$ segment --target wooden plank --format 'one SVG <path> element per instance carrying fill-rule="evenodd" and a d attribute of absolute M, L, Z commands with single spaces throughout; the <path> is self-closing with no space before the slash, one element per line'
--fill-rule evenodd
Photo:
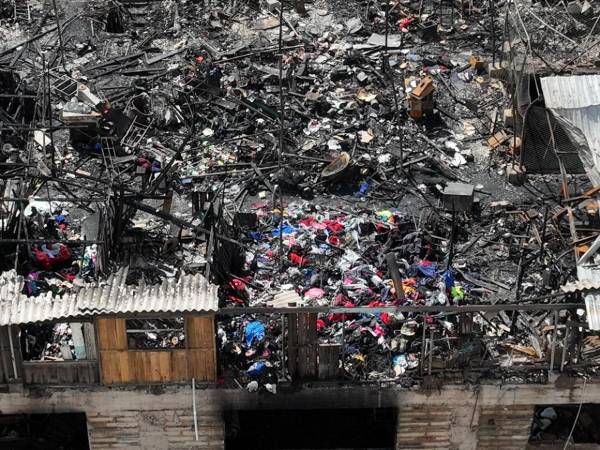
<path fill-rule="evenodd" d="M 303 379 L 309 378 L 309 359 L 308 344 L 309 340 L 308 331 L 308 313 L 299 313 L 298 317 L 297 340 L 299 345 L 298 348 L 298 356 L 297 360 L 298 368 L 298 376 Z"/>
<path fill-rule="evenodd" d="M 14 355 L 17 372 L 17 378 L 22 378 L 23 368 L 23 359 L 20 346 L 20 326 L 10 326 L 8 328 L 12 335 L 13 351 L 12 355 Z M 9 359 L 9 367 L 11 371 L 13 370 L 12 363 L 12 359 Z M 9 358 L 12 358 L 10 351 L 9 352 Z M 7 341 L 9 347 L 10 349 L 10 341 Z M 11 378 L 14 378 L 14 372 L 13 374 Z"/>
<path fill-rule="evenodd" d="M 11 377 L 12 363 L 11 365 L 10 355 L 9 344 L 8 340 L 7 327 L 2 326 L 0 329 L 0 383 L 7 383 Z"/>
<path fill-rule="evenodd" d="M 291 376 L 294 377 L 297 375 L 297 353 L 298 345 L 297 324 L 297 320 L 298 314 L 293 313 L 291 314 L 287 314 L 287 326 L 288 332 L 287 336 L 288 364 L 288 371 Z"/>
<path fill-rule="evenodd" d="M 84 384 L 94 384 L 98 382 L 97 369 L 97 363 L 86 361 L 74 361 L 70 362 L 64 361 L 57 362 L 43 361 L 38 362 L 25 362 L 23 365 L 23 378 L 25 384 L 56 384 L 61 385 Z"/>
<path fill-rule="evenodd" d="M 134 377 L 132 381 L 137 383 L 156 382 L 167 382 L 172 380 L 172 376 L 171 351 L 129 351 L 130 363 L 134 369 Z"/>
<path fill-rule="evenodd" d="M 322 344 L 318 346 L 319 357 L 318 362 L 318 379 L 336 379 L 339 375 L 339 364 L 341 345 L 339 344 Z"/>
<path fill-rule="evenodd" d="M 186 339 L 188 348 L 196 348 L 209 349 L 215 347 L 214 316 L 188 316 L 186 319 Z"/>
<path fill-rule="evenodd" d="M 188 351 L 189 375 L 199 381 L 216 381 L 216 367 L 214 353 L 212 350 L 200 349 L 189 349 Z"/>
<path fill-rule="evenodd" d="M 109 384 L 130 383 L 134 381 L 134 375 L 130 365 L 129 354 L 131 352 L 123 351 L 115 351 L 108 350 L 100 352 L 100 358 L 102 370 L 101 381 L 105 384 Z"/>
<path fill-rule="evenodd" d="M 307 336 L 308 358 L 307 364 L 309 369 L 307 370 L 309 378 L 316 378 L 318 374 L 317 358 L 318 354 L 317 331 L 316 325 L 317 325 L 317 313 L 309 313 L 307 319 Z"/>
<path fill-rule="evenodd" d="M 125 326 L 125 319 L 121 318 L 104 318 L 102 319 L 97 319 L 96 325 L 98 340 L 98 346 L 100 350 L 127 350 L 127 340 Z"/>
<path fill-rule="evenodd" d="M 129 359 L 133 373 L 132 381 L 139 382 L 147 382 L 152 381 L 152 376 L 150 364 L 150 357 L 149 352 L 141 351 L 133 351 L 129 353 Z"/>
<path fill-rule="evenodd" d="M 99 353 L 99 357 L 101 364 L 101 382 L 104 384 L 111 384 L 121 381 L 115 375 L 115 371 L 113 366 L 113 362 L 115 359 L 114 352 L 106 351 L 102 351 Z"/>
<path fill-rule="evenodd" d="M 170 351 L 165 351 L 161 352 L 157 352 L 152 356 L 151 360 L 152 362 L 156 361 L 156 364 L 158 381 L 164 382 L 167 381 L 173 381 L 173 374 L 171 362 L 172 362 L 171 353 Z"/>
<path fill-rule="evenodd" d="M 191 379 L 189 375 L 188 364 L 188 359 L 187 350 L 173 350 L 171 353 L 172 379 L 172 381 L 183 381 Z"/>
<path fill-rule="evenodd" d="M 317 375 L 317 340 L 316 323 L 317 317 L 316 313 L 297 313 L 297 326 L 293 336 L 291 331 L 288 333 L 294 337 L 297 346 L 296 353 L 296 374 L 301 378 L 315 378 Z"/>
<path fill-rule="evenodd" d="M 96 341 L 96 337 L 93 323 L 87 322 L 83 322 L 83 331 L 85 346 L 86 356 L 88 360 L 96 360 L 98 356 L 97 354 Z"/>

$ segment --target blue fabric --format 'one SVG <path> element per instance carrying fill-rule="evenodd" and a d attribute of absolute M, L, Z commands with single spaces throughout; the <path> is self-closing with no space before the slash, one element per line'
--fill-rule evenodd
<path fill-rule="evenodd" d="M 296 230 L 295 228 L 288 224 L 284 224 L 283 226 L 282 224 L 281 230 L 282 234 L 290 234 L 295 232 Z M 280 227 L 279 226 L 275 228 L 274 228 L 271 234 L 275 237 L 279 236 L 280 231 Z"/>
<path fill-rule="evenodd" d="M 250 237 L 251 237 L 255 240 L 261 240 L 263 239 L 263 235 L 261 232 L 257 231 L 253 231 L 249 232 Z"/>
<path fill-rule="evenodd" d="M 259 342 L 263 340 L 265 336 L 265 330 L 264 325 L 258 321 L 254 321 L 247 324 L 245 331 L 245 336 L 246 344 L 249 348 L 254 342 Z"/>
<path fill-rule="evenodd" d="M 437 264 L 435 263 L 426 264 L 418 263 L 417 266 L 418 270 L 425 276 L 433 278 L 436 277 L 437 273 Z"/>
<path fill-rule="evenodd" d="M 264 362 L 263 361 L 260 361 L 253 363 L 247 371 L 248 376 L 253 377 L 259 376 L 264 370 L 266 366 Z"/>
<path fill-rule="evenodd" d="M 443 274 L 444 279 L 445 283 L 447 289 L 451 289 L 454 285 L 455 281 L 455 277 L 453 272 L 450 270 L 446 270 Z"/>
<path fill-rule="evenodd" d="M 354 194 L 355 197 L 361 197 L 366 194 L 369 190 L 371 186 L 370 185 L 368 182 L 362 182 L 359 186 L 359 190 L 356 192 Z"/>

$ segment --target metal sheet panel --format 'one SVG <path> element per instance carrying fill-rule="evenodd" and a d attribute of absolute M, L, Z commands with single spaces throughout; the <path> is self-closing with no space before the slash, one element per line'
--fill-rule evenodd
<path fill-rule="evenodd" d="M 596 265 L 577 265 L 577 273 L 580 285 L 586 292 L 584 297 L 586 306 L 586 313 L 588 325 L 592 330 L 600 330 L 600 266 Z"/>
<path fill-rule="evenodd" d="M 594 290 L 587 293 L 584 298 L 585 299 L 587 318 L 588 325 L 591 329 L 596 331 L 600 330 L 600 290 Z"/>
<path fill-rule="evenodd" d="M 217 287 L 209 282 L 201 275 L 184 275 L 178 278 L 165 279 L 162 283 L 155 285 L 146 285 L 142 283 L 137 286 L 126 285 L 127 267 L 114 273 L 105 281 L 87 286 L 76 288 L 60 297 L 53 297 L 50 292 L 34 298 L 21 294 L 25 279 L 12 271 L 0 274 L 0 325 L 18 324 L 52 320 L 63 320 L 68 318 L 104 315 L 135 313 L 169 313 L 198 312 L 216 312 L 218 308 Z"/>
<path fill-rule="evenodd" d="M 600 105 L 600 75 L 582 75 L 580 76 L 554 76 L 541 78 L 541 84 L 544 96 L 546 107 L 551 108 L 565 108 L 574 109 Z"/>
<path fill-rule="evenodd" d="M 542 78 L 541 83 L 545 105 L 552 110 L 554 114 L 560 117 L 580 130 L 584 135 L 591 153 L 591 161 L 585 161 L 585 155 L 581 155 L 584 163 L 589 168 L 591 164 L 596 169 L 593 173 L 588 172 L 594 183 L 600 182 L 598 175 L 598 168 L 600 168 L 600 75 L 586 75 L 584 76 L 559 76 Z"/>

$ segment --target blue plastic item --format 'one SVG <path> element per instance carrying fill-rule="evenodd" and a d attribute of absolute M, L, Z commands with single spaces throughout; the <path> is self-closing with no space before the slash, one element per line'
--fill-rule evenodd
<path fill-rule="evenodd" d="M 261 322 L 257 321 L 252 322 L 248 323 L 245 329 L 245 336 L 246 344 L 249 348 L 254 342 L 259 342 L 263 340 L 265 336 L 265 330 L 264 326 Z"/>

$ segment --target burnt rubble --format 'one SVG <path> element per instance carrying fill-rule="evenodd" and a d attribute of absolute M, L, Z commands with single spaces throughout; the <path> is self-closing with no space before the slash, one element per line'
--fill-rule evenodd
<path fill-rule="evenodd" d="M 527 166 L 535 131 L 525 114 L 541 101 L 540 75 L 595 73 L 598 48 L 590 48 L 598 11 L 587 4 L 570 12 L 546 2 L 370 2 L 323 0 L 292 5 L 270 1 L 30 1 L 26 11 L 0 6 L 0 245 L 2 271 L 15 270 L 25 277 L 28 296 L 50 291 L 57 295 L 105 277 L 119 267 L 128 266 L 128 284 L 154 284 L 182 273 L 203 273 L 219 286 L 220 306 L 217 334 L 223 384 L 275 393 L 278 382 L 290 378 L 289 320 L 294 311 L 308 314 L 313 344 L 334 356 L 329 375 L 352 381 L 398 382 L 409 387 L 429 376 L 474 382 L 491 379 L 539 383 L 548 381 L 548 371 L 568 369 L 576 373 L 594 373 L 598 356 L 596 332 L 590 329 L 576 264 L 598 237 L 597 185 L 589 178 L 584 155 L 553 167 Z M 47 347 L 32 337 L 32 359 L 62 358 L 70 342 L 66 323 L 37 332 Z M 183 332 L 165 323 L 170 334 L 157 338 L 151 329 L 137 331 L 138 345 L 175 348 L 186 340 Z"/>

